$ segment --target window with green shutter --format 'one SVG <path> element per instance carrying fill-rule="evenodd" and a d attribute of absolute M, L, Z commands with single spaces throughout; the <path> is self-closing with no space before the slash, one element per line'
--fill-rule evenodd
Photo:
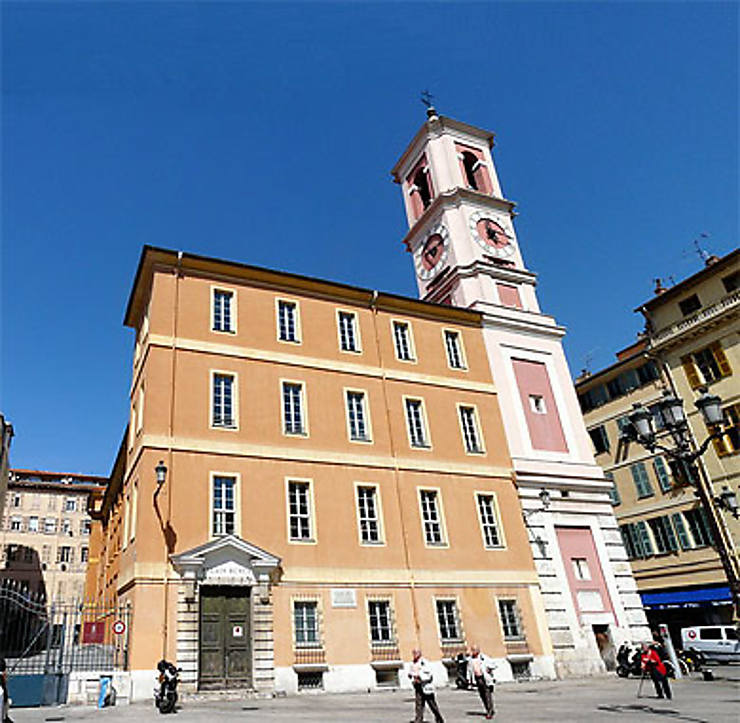
<path fill-rule="evenodd" d="M 653 546 L 646 521 L 639 521 L 635 523 L 641 544 L 642 549 L 642 553 L 644 557 L 650 556 L 654 554 Z"/>
<path fill-rule="evenodd" d="M 607 471 L 605 474 L 605 478 L 611 483 L 611 487 L 609 491 L 609 494 L 612 505 L 616 506 L 621 504 L 621 498 L 612 473 Z"/>
<path fill-rule="evenodd" d="M 652 532 L 658 554 L 663 554 L 677 550 L 677 541 L 668 517 L 662 516 L 648 520 L 648 524 Z"/>
<path fill-rule="evenodd" d="M 638 498 L 643 498 L 653 496 L 654 492 L 648 476 L 647 470 L 641 461 L 630 466 L 630 470 L 635 484 Z"/>
<path fill-rule="evenodd" d="M 678 540 L 682 550 L 688 550 L 692 547 L 690 538 L 688 536 L 684 521 L 681 513 L 673 513 L 671 516 L 676 533 L 678 537 Z"/>
<path fill-rule="evenodd" d="M 633 525 L 621 525 L 619 529 L 627 555 L 629 559 L 634 559 L 638 557 L 637 549 L 636 547 L 632 529 Z"/>
<path fill-rule="evenodd" d="M 656 457 L 653 461 L 653 466 L 657 480 L 658 480 L 660 488 L 663 492 L 667 492 L 671 490 L 672 486 L 667 467 L 661 457 Z"/>

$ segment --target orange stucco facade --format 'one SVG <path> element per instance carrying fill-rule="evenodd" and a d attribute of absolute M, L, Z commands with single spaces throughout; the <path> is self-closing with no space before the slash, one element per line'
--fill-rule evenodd
<path fill-rule="evenodd" d="M 192 688 L 242 686 L 266 692 L 320 686 L 330 690 L 360 689 L 395 681 L 401 661 L 419 644 L 443 677 L 443 661 L 474 642 L 503 663 L 503 677 L 529 666 L 537 674 L 550 675 L 552 649 L 479 318 L 474 312 L 236 264 L 147 247 L 143 251 L 124 322 L 136 331 L 129 426 L 104 497 L 95 502 L 88 594 L 131 604 L 130 660 L 133 671 L 151 671 L 163 655 L 183 666 L 183 682 Z M 244 622 L 218 628 L 226 664 L 219 674 L 219 651 L 205 653 L 210 633 L 207 606 L 242 595 Z M 300 433 L 287 432 L 285 382 L 300 388 Z M 358 489 L 372 496 L 373 539 L 363 538 Z M 363 435 L 354 441 L 347 392 L 362 400 Z M 229 378 L 229 424 L 214 415 L 220 399 L 214 386 Z M 279 300 L 291 306 L 292 340 L 280 340 Z M 339 313 L 352 318 L 352 350 L 342 350 Z M 305 491 L 305 520 L 297 522 L 290 500 Z M 167 468 L 165 483 L 158 485 L 154 469 L 161 460 Z M 224 294 L 228 301 L 228 330 L 215 330 L 222 322 Z M 403 329 L 408 359 L 398 352 L 398 325 Z M 231 654 L 243 662 L 230 677 L 228 659 Z M 231 496 L 226 504 L 215 489 L 227 483 Z M 409 399 L 419 412 L 416 429 L 410 420 Z M 453 337 L 459 357 L 450 362 L 449 339 Z"/>

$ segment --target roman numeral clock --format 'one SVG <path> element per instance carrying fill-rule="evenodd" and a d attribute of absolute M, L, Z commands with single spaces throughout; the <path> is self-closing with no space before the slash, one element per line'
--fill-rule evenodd
<path fill-rule="evenodd" d="M 431 229 L 415 253 L 415 265 L 419 278 L 425 281 L 430 279 L 442 269 L 448 257 L 450 241 L 448 231 L 444 225 L 438 224 Z"/>
<path fill-rule="evenodd" d="M 469 226 L 471 234 L 475 242 L 485 251 L 499 258 L 505 259 L 512 256 L 515 252 L 515 247 L 513 239 L 513 232 L 508 221 L 502 216 L 495 215 L 488 211 L 477 211 L 470 215 Z"/>

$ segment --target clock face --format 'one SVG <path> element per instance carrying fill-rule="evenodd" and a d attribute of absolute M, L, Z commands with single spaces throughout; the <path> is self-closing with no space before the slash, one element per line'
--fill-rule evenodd
<path fill-rule="evenodd" d="M 430 232 L 415 254 L 417 273 L 421 279 L 426 280 L 430 278 L 440 271 L 448 256 L 449 238 L 446 228 L 442 225 L 438 225 Z"/>
<path fill-rule="evenodd" d="M 481 211 L 473 213 L 470 219 L 470 230 L 475 241 L 486 251 L 500 257 L 505 257 L 513 255 L 515 251 L 513 236 L 508 230 L 502 219 L 497 219 Z"/>

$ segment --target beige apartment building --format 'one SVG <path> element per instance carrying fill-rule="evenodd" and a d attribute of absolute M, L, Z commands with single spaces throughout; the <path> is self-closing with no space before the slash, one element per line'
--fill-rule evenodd
<path fill-rule="evenodd" d="M 91 519 L 87 512 L 87 501 L 90 494 L 100 492 L 107 483 L 107 478 L 97 476 L 11 469 L 6 504 L 3 514 L 0 541 L 2 556 L 0 579 L 15 581 L 28 591 L 45 596 L 48 601 L 69 602 L 79 601 L 84 595 L 86 569 L 88 560 Z"/>
<path fill-rule="evenodd" d="M 703 270 L 667 290 L 659 288 L 655 297 L 640 307 L 648 326 L 640 341 L 617 354 L 618 361 L 610 367 L 578 378 L 576 388 L 597 459 L 613 482 L 612 500 L 637 584 L 651 624 L 668 623 L 674 635 L 683 626 L 732 620 L 732 604 L 726 576 L 716 550 L 707 514 L 691 488 L 676 478 L 665 453 L 652 454 L 635 442 L 627 446 L 619 440 L 620 428 L 636 402 L 654 411 L 664 389 L 670 388 L 683 400 L 694 442 L 699 446 L 710 434 L 694 404 L 702 387 L 722 397 L 725 421 L 723 435 L 713 441 L 699 462 L 718 497 L 726 487 L 737 494 L 740 477 L 740 380 L 740 347 L 738 339 L 740 253 L 736 251 L 720 259 L 710 259 Z M 719 520 L 729 532 L 735 546 L 731 553 L 737 558 L 740 525 L 729 513 L 718 511 Z M 655 413 L 652 419 L 660 441 L 672 446 Z"/>

